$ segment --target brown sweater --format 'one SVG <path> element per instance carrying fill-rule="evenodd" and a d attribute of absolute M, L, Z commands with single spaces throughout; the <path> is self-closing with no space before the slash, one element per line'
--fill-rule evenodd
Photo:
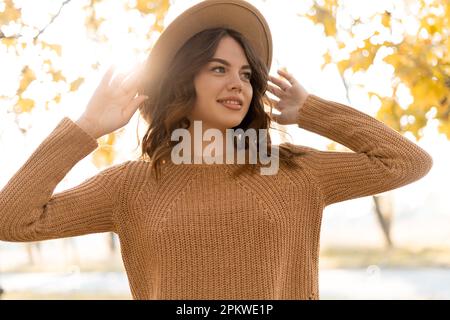
<path fill-rule="evenodd" d="M 158 184 L 150 173 L 150 163 L 143 161 L 129 161 L 109 167 L 75 187 L 53 195 L 54 189 L 76 163 L 91 153 L 98 146 L 97 141 L 66 117 L 40 145 L 0 192 L 0 241 L 36 241 L 110 231 L 117 233 L 121 244 L 122 255 L 133 297 L 137 299 L 318 299 L 318 266 L 320 227 L 324 207 L 337 202 L 375 194 L 403 186 L 424 177 L 432 166 L 432 157 L 421 148 L 381 122 L 351 107 L 310 95 L 298 115 L 298 126 L 343 144 L 355 152 L 339 152 L 321 151 L 308 147 L 296 146 L 307 154 L 295 157 L 301 168 L 292 169 L 281 166 L 276 175 L 244 174 L 234 180 L 232 173 L 233 164 L 176 165 L 169 162 L 162 166 L 163 181 Z"/>

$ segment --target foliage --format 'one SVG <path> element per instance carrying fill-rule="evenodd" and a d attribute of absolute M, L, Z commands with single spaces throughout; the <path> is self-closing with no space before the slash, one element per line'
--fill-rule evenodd
<path fill-rule="evenodd" d="M 64 54 L 64 48 L 58 43 L 52 43 L 45 39 L 45 30 L 57 20 L 62 10 L 71 10 L 69 4 L 71 0 L 62 1 L 56 12 L 49 13 L 49 21 L 44 27 L 40 27 L 27 24 L 22 17 L 23 8 L 19 7 L 21 2 L 10 0 L 2 0 L 0 4 L 0 51 L 17 55 L 17 62 L 20 66 L 20 80 L 17 84 L 17 89 L 14 95 L 0 95 L 1 100 L 12 102 L 11 109 L 7 111 L 15 113 L 17 119 L 22 113 L 31 113 L 36 106 L 37 97 L 29 88 L 36 82 L 46 86 L 51 93 L 52 98 L 45 102 L 46 111 L 50 106 L 55 107 L 61 104 L 65 97 L 74 92 L 78 91 L 84 85 L 87 74 L 97 71 L 101 62 L 94 58 L 89 62 L 90 70 L 80 68 L 80 73 L 73 78 L 65 74 L 61 61 Z M 163 21 L 170 4 L 170 0 L 137 0 L 133 6 L 124 0 L 122 4 L 123 10 L 132 11 L 137 11 L 142 19 L 153 19 L 154 22 L 146 34 L 139 35 L 144 43 L 150 43 L 150 37 L 156 32 L 161 32 L 163 28 Z M 109 19 L 100 8 L 107 1 L 101 0 L 88 0 L 83 7 L 85 16 L 84 21 L 84 27 L 88 38 L 101 46 L 106 46 L 110 40 L 109 35 L 102 32 L 102 25 Z M 100 167 L 112 164 L 116 153 L 114 146 L 117 133 L 112 133 L 99 139 L 99 146 L 93 154 L 93 160 L 96 166 Z M 33 66 L 29 64 L 24 57 L 33 56 Z M 131 34 L 134 30 L 131 26 L 126 26 Z M 10 33 L 11 29 L 21 30 L 17 33 Z M 26 128 L 21 131 L 26 135 Z M 119 22 L 126 24 L 127 20 Z M 62 85 L 55 86 L 54 83 Z"/>
<path fill-rule="evenodd" d="M 390 95 L 383 95 L 379 92 L 367 91 L 370 97 L 378 100 L 380 107 L 376 116 L 380 120 L 400 132 L 411 132 L 418 140 L 423 134 L 423 129 L 429 120 L 435 118 L 438 122 L 438 130 L 450 139 L 450 99 L 449 95 L 450 81 L 450 2 L 443 0 L 413 0 L 391 1 L 391 7 L 375 13 L 368 17 L 357 16 L 350 8 L 346 7 L 347 1 L 329 0 L 315 0 L 308 13 L 298 15 L 308 18 L 320 27 L 331 44 L 324 55 L 323 67 L 335 63 L 347 89 L 358 73 L 367 73 L 371 67 L 381 64 L 391 65 L 390 83 L 393 90 Z M 411 98 L 409 104 L 401 100 L 400 93 L 406 91 Z"/>

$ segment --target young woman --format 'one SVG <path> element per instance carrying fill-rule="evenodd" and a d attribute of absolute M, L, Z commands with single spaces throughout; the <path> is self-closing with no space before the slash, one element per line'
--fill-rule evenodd
<path fill-rule="evenodd" d="M 323 209 L 333 203 L 379 193 L 406 185 L 425 176 L 432 166 L 432 159 L 424 150 L 381 122 L 353 108 L 309 94 L 291 74 L 279 70 L 282 80 L 269 75 L 272 48 L 269 27 L 258 10 L 243 0 L 221 1 L 212 0 L 202 2 L 186 11 L 170 24 L 153 48 L 146 65 L 130 76 L 120 75 L 111 80 L 113 69 L 107 72 L 80 119 L 74 122 L 66 116 L 41 144 L 0 193 L 0 241 L 34 241 L 110 231 L 117 233 L 120 239 L 122 255 L 134 299 L 318 299 L 318 267 L 320 229 Z M 293 144 L 283 144 L 274 149 L 265 133 L 255 139 L 245 139 L 243 150 L 249 155 L 251 144 L 256 141 L 256 149 L 278 150 L 279 167 L 276 174 L 262 174 L 252 168 L 262 167 L 262 163 L 199 163 L 210 144 L 202 140 L 196 147 L 195 137 L 212 129 L 217 138 L 226 134 L 227 129 L 262 130 L 269 128 L 271 121 L 298 126 L 329 138 L 350 148 L 354 152 L 330 152 Z M 142 143 L 142 158 L 109 167 L 78 186 L 57 194 L 52 191 L 72 167 L 98 146 L 96 139 L 125 125 L 138 108 L 149 126 Z M 188 162 L 175 164 L 177 142 L 171 134 L 178 129 L 185 129 L 194 148 L 185 149 Z M 227 157 L 229 150 L 222 145 L 210 153 L 219 159 Z M 265 112 L 264 104 L 272 105 L 281 113 L 276 116 Z M 270 99 L 265 92 L 269 91 L 279 99 Z M 193 124 L 200 122 L 201 126 L 197 133 Z M 232 150 L 237 151 L 238 143 L 232 143 Z"/>

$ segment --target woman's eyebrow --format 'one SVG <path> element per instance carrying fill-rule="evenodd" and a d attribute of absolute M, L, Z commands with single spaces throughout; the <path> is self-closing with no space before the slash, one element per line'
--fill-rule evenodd
<path fill-rule="evenodd" d="M 227 66 L 230 66 L 230 63 L 227 61 L 223 59 L 219 58 L 212 58 L 207 61 L 209 62 L 213 62 L 213 61 L 221 63 Z M 250 65 L 244 65 L 240 68 L 243 69 L 248 69 L 252 70 L 251 69 Z"/>

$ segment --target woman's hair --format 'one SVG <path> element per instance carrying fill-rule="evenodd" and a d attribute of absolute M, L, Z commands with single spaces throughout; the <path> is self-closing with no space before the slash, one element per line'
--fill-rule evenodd
<path fill-rule="evenodd" d="M 269 105 L 272 113 L 272 103 L 265 93 L 267 88 L 268 72 L 267 68 L 242 34 L 234 30 L 225 28 L 212 28 L 198 33 L 189 39 L 176 54 L 165 75 L 161 80 L 157 94 L 143 103 L 142 109 L 146 119 L 150 119 L 148 128 L 142 140 L 142 149 L 141 160 L 150 160 L 152 168 L 156 174 L 156 179 L 160 174 L 161 160 L 169 158 L 173 146 L 179 142 L 170 140 L 172 131 L 179 128 L 189 128 L 190 122 L 187 117 L 194 108 L 196 97 L 194 78 L 200 70 L 215 53 L 221 39 L 226 36 L 230 36 L 242 46 L 252 71 L 250 82 L 253 89 L 253 94 L 249 109 L 241 123 L 233 128 L 246 130 L 252 128 L 259 132 L 258 129 L 266 129 L 267 134 L 265 138 L 267 146 L 267 154 L 270 155 L 271 143 L 269 131 L 271 119 L 264 109 L 264 104 Z M 291 167 L 297 166 L 293 159 L 293 155 L 300 155 L 304 152 L 285 146 L 279 146 L 279 160 Z M 234 175 L 239 175 L 243 170 L 248 169 L 256 170 L 262 164 L 244 164 Z M 260 141 L 256 141 L 257 150 L 259 153 Z M 249 143 L 245 140 L 245 149 L 249 149 Z M 234 146 L 238 143 L 234 140 Z"/>

